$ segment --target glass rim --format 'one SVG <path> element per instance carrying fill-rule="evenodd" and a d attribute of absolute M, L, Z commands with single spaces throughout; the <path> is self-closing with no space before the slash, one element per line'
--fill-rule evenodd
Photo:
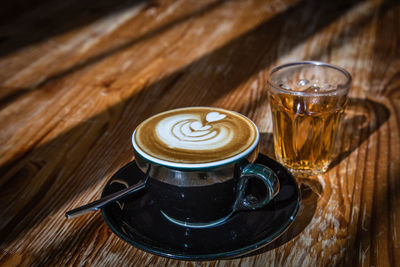
<path fill-rule="evenodd" d="M 341 67 L 331 64 L 323 62 L 317 61 L 297 61 L 295 62 L 291 62 L 279 65 L 272 68 L 268 73 L 267 82 L 269 85 L 277 90 L 287 94 L 303 96 L 324 96 L 335 95 L 343 91 L 348 91 L 352 80 L 352 76 L 348 71 Z M 273 82 L 271 78 L 272 74 L 278 72 L 279 70 L 294 66 L 299 66 L 301 65 L 309 65 L 325 67 L 336 70 L 344 74 L 347 80 L 345 84 L 341 85 L 334 89 L 329 90 L 322 92 L 308 92 L 288 90 L 281 87 L 274 82 Z"/>

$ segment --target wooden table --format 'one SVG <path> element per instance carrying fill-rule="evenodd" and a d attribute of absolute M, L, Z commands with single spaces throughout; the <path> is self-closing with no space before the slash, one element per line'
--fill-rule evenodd
<path fill-rule="evenodd" d="M 43 0 L 32 3 L 17 1 L 7 4 L 0 13 L 0 266 L 54 266 L 75 265 L 110 266 L 143 265 L 164 266 L 317 266 L 336 265 L 391 266 L 400 265 L 400 119 L 400 4 L 395 1 L 250 0 L 246 1 L 190 0 L 168 1 L 48 1 Z M 97 199 L 110 176 L 133 158 L 130 138 L 135 126 L 150 115 L 176 107 L 201 105 L 222 107 L 243 113 L 255 121 L 261 132 L 261 153 L 273 156 L 271 115 L 267 101 L 266 74 L 274 65 L 297 60 L 319 60 L 342 66 L 353 74 L 349 105 L 338 145 L 339 152 L 333 165 L 325 175 L 298 179 L 303 195 L 299 213 L 290 229 L 276 241 L 253 254 L 229 260 L 186 262 L 159 257 L 130 246 L 112 233 L 99 212 L 69 220 L 63 214 L 70 209 Z"/>

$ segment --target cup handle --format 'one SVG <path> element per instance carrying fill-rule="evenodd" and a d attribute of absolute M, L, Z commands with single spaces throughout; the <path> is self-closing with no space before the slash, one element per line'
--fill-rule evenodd
<path fill-rule="evenodd" d="M 278 194 L 280 186 L 278 177 L 271 169 L 265 166 L 257 164 L 248 164 L 242 171 L 238 185 L 238 196 L 236 202 L 233 209 L 237 211 L 242 210 L 254 210 L 262 207 L 269 203 L 271 199 L 272 199 Z M 267 193 L 265 197 L 261 199 L 259 199 L 252 195 L 251 194 L 246 196 L 246 190 L 248 183 L 249 179 L 251 179 L 254 178 L 261 180 L 267 189 Z"/>

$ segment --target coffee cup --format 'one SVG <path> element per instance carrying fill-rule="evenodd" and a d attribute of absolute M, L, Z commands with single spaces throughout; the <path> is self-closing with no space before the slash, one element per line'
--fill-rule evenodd
<path fill-rule="evenodd" d="M 264 207 L 279 192 L 279 181 L 275 173 L 266 166 L 254 164 L 259 152 L 259 132 L 255 124 L 248 118 L 236 112 L 214 107 L 190 107 L 171 110 L 157 114 L 144 121 L 137 127 L 132 136 L 132 142 L 137 165 L 146 175 L 145 188 L 155 202 L 160 207 L 160 211 L 166 219 L 181 226 L 198 228 L 215 226 L 224 222 L 236 212 L 244 210 L 253 210 Z M 265 194 L 260 198 L 247 193 L 247 184 L 252 179 L 256 179 L 263 185 Z"/>

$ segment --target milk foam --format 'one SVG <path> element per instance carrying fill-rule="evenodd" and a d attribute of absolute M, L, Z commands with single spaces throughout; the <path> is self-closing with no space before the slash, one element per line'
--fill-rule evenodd
<path fill-rule="evenodd" d="M 175 148 L 195 150 L 204 150 L 217 149 L 223 147 L 227 144 L 230 143 L 233 138 L 232 130 L 225 125 L 217 122 L 227 117 L 226 115 L 213 112 L 209 112 L 206 117 L 206 123 L 203 125 L 200 115 L 190 114 L 180 114 L 165 118 L 158 123 L 156 127 L 156 133 L 158 138 L 171 148 Z"/>
<path fill-rule="evenodd" d="M 258 143 L 258 132 L 257 128 L 252 121 L 238 113 L 217 108 L 205 107 L 193 107 L 172 110 L 161 113 L 147 119 L 138 126 L 132 138 L 133 144 L 136 151 L 140 154 L 154 162 L 163 162 L 167 161 L 168 165 L 195 164 L 205 164 L 205 166 L 223 161 L 228 161 L 245 154 L 255 148 Z"/>

